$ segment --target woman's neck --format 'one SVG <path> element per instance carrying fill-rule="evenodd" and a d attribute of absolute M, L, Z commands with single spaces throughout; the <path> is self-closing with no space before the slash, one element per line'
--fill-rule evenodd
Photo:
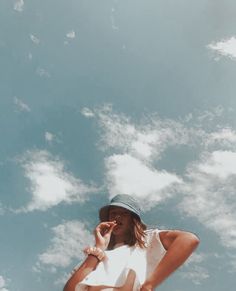
<path fill-rule="evenodd" d="M 113 249 L 117 248 L 124 245 L 124 242 L 119 242 L 121 243 L 115 243 L 115 246 L 114 244 Z"/>

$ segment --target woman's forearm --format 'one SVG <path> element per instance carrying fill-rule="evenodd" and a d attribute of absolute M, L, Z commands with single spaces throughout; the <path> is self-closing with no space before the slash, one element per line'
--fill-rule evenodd
<path fill-rule="evenodd" d="M 89 255 L 81 265 L 78 269 L 70 278 L 65 285 L 63 291 L 75 291 L 75 289 L 76 285 L 84 279 L 89 273 L 95 269 L 99 261 L 98 260 L 96 257 Z"/>

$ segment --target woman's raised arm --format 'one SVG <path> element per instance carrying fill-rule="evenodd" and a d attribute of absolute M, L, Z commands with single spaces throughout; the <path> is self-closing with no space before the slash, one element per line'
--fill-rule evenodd
<path fill-rule="evenodd" d="M 75 289 L 76 285 L 80 282 L 91 272 L 96 269 L 97 266 L 100 261 L 100 259 L 98 253 L 96 249 L 98 249 L 104 253 L 104 251 L 107 247 L 109 243 L 112 231 L 116 224 L 116 222 L 103 222 L 99 224 L 98 224 L 94 231 L 95 239 L 95 250 L 91 251 L 92 248 L 86 248 L 88 256 L 78 269 L 73 272 L 72 275 L 65 285 L 63 291 L 75 291 Z"/>

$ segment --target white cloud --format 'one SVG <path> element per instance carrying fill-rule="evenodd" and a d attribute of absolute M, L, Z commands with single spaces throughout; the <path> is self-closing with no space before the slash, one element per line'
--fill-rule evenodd
<path fill-rule="evenodd" d="M 191 280 L 194 284 L 199 285 L 206 279 L 210 277 L 208 270 L 204 267 L 200 265 L 209 257 L 209 254 L 194 252 L 188 259 L 180 270 L 180 276 L 186 280 Z"/>
<path fill-rule="evenodd" d="M 29 61 L 31 61 L 33 57 L 32 53 L 28 53 L 28 57 Z"/>
<path fill-rule="evenodd" d="M 63 273 L 62 275 L 55 280 L 54 285 L 64 286 L 66 282 L 67 282 L 69 277 L 71 276 L 66 273 Z"/>
<path fill-rule="evenodd" d="M 221 140 L 225 141 L 224 140 L 230 141 L 236 143 L 236 132 L 229 128 L 224 128 L 219 131 L 220 132 L 215 132 L 211 134 L 212 138 L 218 140 L 223 141 Z"/>
<path fill-rule="evenodd" d="M 198 169 L 203 173 L 205 173 L 209 175 L 214 175 L 220 178 L 220 179 L 224 179 L 228 177 L 230 175 L 235 175 L 236 173 L 236 152 L 226 151 L 214 151 L 210 156 L 207 161 L 202 163 L 198 165 Z"/>
<path fill-rule="evenodd" d="M 55 142 L 56 136 L 50 132 L 46 131 L 44 137 L 45 135 L 45 140 L 49 143 L 51 144 L 54 140 Z"/>
<path fill-rule="evenodd" d="M 117 193 L 122 193 L 131 194 L 135 196 L 140 199 L 145 199 L 146 203 L 146 208 L 150 208 L 151 206 L 155 206 L 154 201 L 157 202 L 165 199 L 171 195 L 171 186 L 173 186 L 177 183 L 181 183 L 181 179 L 177 177 L 177 175 L 169 173 L 165 171 L 160 171 L 151 168 L 145 164 L 141 161 L 127 154 L 122 155 L 114 155 L 107 158 L 106 163 L 107 177 L 107 181 L 109 192 L 112 196 Z"/>
<path fill-rule="evenodd" d="M 49 267 L 51 270 L 56 271 L 58 267 L 67 267 L 76 260 L 78 264 L 84 257 L 83 250 L 87 245 L 93 245 L 94 241 L 93 236 L 87 229 L 85 224 L 81 222 L 77 221 L 67 221 L 57 226 L 52 228 L 53 236 L 50 245 L 46 251 L 39 255 L 39 260 L 37 264 L 37 268 L 41 269 L 44 267 Z"/>
<path fill-rule="evenodd" d="M 230 254 L 229 257 L 230 257 L 228 263 L 228 273 L 236 273 L 236 255 L 234 254 Z"/>
<path fill-rule="evenodd" d="M 52 142 L 55 137 L 52 133 L 48 132 L 45 132 L 45 140 L 49 142 Z"/>
<path fill-rule="evenodd" d="M 32 34 L 30 34 L 30 38 L 33 43 L 37 45 L 41 42 L 40 41 L 37 37 Z"/>
<path fill-rule="evenodd" d="M 0 204 L 0 215 L 4 215 L 5 211 L 5 209 L 3 207 L 1 201 Z"/>
<path fill-rule="evenodd" d="M 194 163 L 188 168 L 186 182 L 181 189 L 185 196 L 183 200 L 179 205 L 179 209 L 189 216 L 194 217 L 206 227 L 217 233 L 220 238 L 220 242 L 225 246 L 231 248 L 236 248 L 236 207 L 235 192 L 236 184 L 235 180 L 236 168 L 236 152 L 222 151 L 216 151 L 212 153 L 205 153 L 202 157 L 200 161 Z"/>
<path fill-rule="evenodd" d="M 0 291 L 9 291 L 8 287 L 7 289 L 7 283 L 5 278 L 4 280 L 4 277 L 0 275 Z"/>
<path fill-rule="evenodd" d="M 32 200 L 22 211 L 45 210 L 56 205 L 63 202 L 67 203 L 71 203 L 74 201 L 83 202 L 88 194 L 97 190 L 95 187 L 86 185 L 78 178 L 76 178 L 71 174 L 66 171 L 62 160 L 54 157 L 47 151 L 36 151 L 28 151 L 21 160 L 21 163 L 25 172 L 25 177 L 29 180 L 30 186 L 29 190 L 32 195 Z"/>
<path fill-rule="evenodd" d="M 219 148 L 230 149 L 236 149 L 236 133 L 233 129 L 229 128 L 226 127 L 214 132 L 210 133 L 207 140 L 205 142 L 208 147 L 211 146 L 216 146 Z"/>
<path fill-rule="evenodd" d="M 228 39 L 225 39 L 221 41 L 214 43 L 209 44 L 207 47 L 212 50 L 216 51 L 218 54 L 229 57 L 232 59 L 235 59 L 236 57 L 236 39 L 234 36 Z"/>
<path fill-rule="evenodd" d="M 195 253 L 192 253 L 190 257 L 189 257 L 185 263 L 185 266 L 187 266 L 191 264 L 197 264 L 201 263 L 206 260 L 207 256 L 205 253 L 193 252 Z"/>
<path fill-rule="evenodd" d="M 208 270 L 206 268 L 199 266 L 195 265 L 197 266 L 192 266 L 189 271 L 181 272 L 181 274 L 182 278 L 190 280 L 195 284 L 197 285 L 201 285 L 202 281 L 210 277 Z"/>
<path fill-rule="evenodd" d="M 119 30 L 119 28 L 116 24 L 115 17 L 115 8 L 113 7 L 112 6 L 111 11 L 110 18 L 113 31 L 114 30 Z"/>
<path fill-rule="evenodd" d="M 217 106 L 211 110 L 206 110 L 197 116 L 198 121 L 202 122 L 201 123 L 215 120 L 216 117 L 220 117 L 224 113 L 224 109 L 221 105 Z"/>
<path fill-rule="evenodd" d="M 50 73 L 46 70 L 42 68 L 38 67 L 40 68 L 37 68 L 36 73 L 38 75 L 41 77 L 51 78 L 49 77 L 51 77 Z"/>
<path fill-rule="evenodd" d="M 17 12 L 22 12 L 24 8 L 24 1 L 22 0 L 17 0 L 14 4 L 14 10 L 19 11 Z"/>
<path fill-rule="evenodd" d="M 128 153 L 141 159 L 150 160 L 158 159 L 166 148 L 175 145 L 187 144 L 191 142 L 191 132 L 179 122 L 171 120 L 162 120 L 155 115 L 143 120 L 138 124 L 136 124 L 127 117 L 121 114 L 119 115 L 112 112 L 112 108 L 108 105 L 94 111 L 98 119 L 100 125 L 103 131 L 103 134 L 101 138 L 101 147 L 105 150 L 109 148 L 117 150 L 123 153 Z"/>
<path fill-rule="evenodd" d="M 44 134 L 45 141 L 50 145 L 52 145 L 54 143 L 61 143 L 60 134 L 58 135 L 52 133 L 48 131 L 47 130 Z"/>
<path fill-rule="evenodd" d="M 76 31 L 71 30 L 73 31 L 69 31 L 66 35 L 67 38 L 74 39 L 76 35 L 75 32 Z"/>
<path fill-rule="evenodd" d="M 14 97 L 14 102 L 17 107 L 18 110 L 21 111 L 30 112 L 31 110 L 29 106 L 21 100 L 16 97 Z"/>
<path fill-rule="evenodd" d="M 169 119 L 162 119 L 156 115 L 150 115 L 138 121 L 133 121 L 128 117 L 123 114 L 113 113 L 111 105 L 106 105 L 92 111 L 85 107 L 82 112 L 85 116 L 92 116 L 96 118 L 101 129 L 101 139 L 100 146 L 103 151 L 110 150 L 120 154 L 129 154 L 141 160 L 151 163 L 161 159 L 165 150 L 172 148 L 180 148 L 183 146 L 200 151 L 204 151 L 210 148 L 214 150 L 227 148 L 232 150 L 236 150 L 236 133 L 231 127 L 217 128 L 217 123 L 221 123 L 225 109 L 220 105 L 210 110 L 206 110 L 202 112 L 189 113 L 183 120 L 179 119 L 178 121 Z"/>
<path fill-rule="evenodd" d="M 93 112 L 93 111 L 86 107 L 85 107 L 81 110 L 81 114 L 88 118 L 90 118 L 95 116 Z"/>

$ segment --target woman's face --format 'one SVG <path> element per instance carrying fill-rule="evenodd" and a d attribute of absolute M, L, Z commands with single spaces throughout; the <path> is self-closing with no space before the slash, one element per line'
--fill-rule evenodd
<path fill-rule="evenodd" d="M 125 208 L 115 206 L 111 206 L 109 210 L 109 214 L 108 217 L 109 221 L 113 221 L 115 220 L 117 224 L 113 230 L 113 234 L 116 235 L 122 235 L 128 233 L 131 228 L 133 224 L 132 215 L 130 211 L 125 209 Z"/>

